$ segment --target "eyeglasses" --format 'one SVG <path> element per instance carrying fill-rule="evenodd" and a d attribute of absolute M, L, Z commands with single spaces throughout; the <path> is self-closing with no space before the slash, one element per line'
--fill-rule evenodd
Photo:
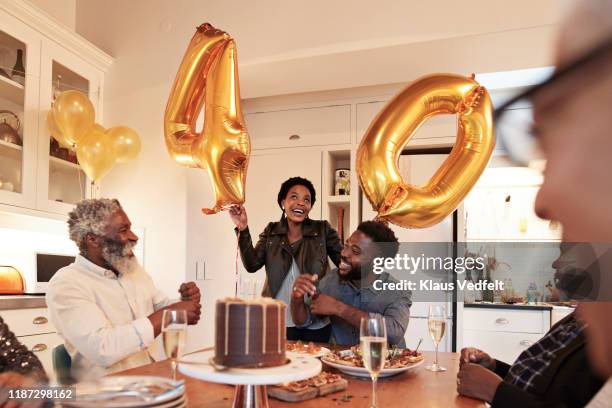
<path fill-rule="evenodd" d="M 586 81 L 594 82 L 591 70 L 598 69 L 599 71 L 610 72 L 606 69 L 612 60 L 612 39 L 608 39 L 602 43 L 572 62 L 559 67 L 549 78 L 539 84 L 533 86 L 499 106 L 494 112 L 494 119 L 496 134 L 499 145 L 513 162 L 519 165 L 541 167 L 545 162 L 545 157 L 536 137 L 533 104 L 534 99 L 554 87 L 564 86 L 573 82 L 578 83 Z"/>

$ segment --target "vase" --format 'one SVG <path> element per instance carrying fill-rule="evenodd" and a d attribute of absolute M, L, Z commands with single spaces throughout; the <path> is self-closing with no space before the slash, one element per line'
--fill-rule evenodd
<path fill-rule="evenodd" d="M 23 62 L 23 50 L 19 49 L 17 51 L 17 58 L 14 66 L 11 73 L 11 79 L 16 82 L 22 85 L 25 85 L 25 68 Z"/>

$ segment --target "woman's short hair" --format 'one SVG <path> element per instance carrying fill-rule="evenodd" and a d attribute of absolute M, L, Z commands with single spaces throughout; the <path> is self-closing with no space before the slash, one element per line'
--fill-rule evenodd
<path fill-rule="evenodd" d="M 300 177 L 292 177 L 283 182 L 278 193 L 277 202 L 280 208 L 282 209 L 282 202 L 286 197 L 290 189 L 296 185 L 300 185 L 305 187 L 309 190 L 311 197 L 311 205 L 314 205 L 316 198 L 316 192 L 314 187 L 312 183 L 307 179 Z"/>

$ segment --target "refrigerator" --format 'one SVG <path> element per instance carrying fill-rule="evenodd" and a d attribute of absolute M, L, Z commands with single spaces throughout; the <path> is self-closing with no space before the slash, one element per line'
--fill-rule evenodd
<path fill-rule="evenodd" d="M 457 313 L 456 304 L 453 300 L 455 293 L 451 292 L 436 298 L 435 301 L 413 301 L 410 312 L 410 320 L 405 336 L 406 346 L 412 349 L 416 347 L 420 339 L 424 339 L 419 350 L 434 351 L 434 343 L 429 335 L 427 322 L 429 307 L 433 305 L 443 305 L 446 311 L 446 327 L 444 336 L 439 346 L 439 351 L 455 351 L 457 338 L 456 317 Z M 448 155 L 450 148 L 446 149 L 430 149 L 416 150 L 400 156 L 399 165 L 400 172 L 405 182 L 416 185 L 422 185 L 429 180 L 434 173 L 441 165 Z M 456 242 L 457 236 L 457 217 L 454 212 L 438 224 L 429 228 L 421 229 L 409 229 L 390 224 L 390 228 L 394 231 L 400 243 L 426 242 Z M 376 215 L 366 197 L 362 194 L 362 204 L 361 221 L 372 220 Z"/>

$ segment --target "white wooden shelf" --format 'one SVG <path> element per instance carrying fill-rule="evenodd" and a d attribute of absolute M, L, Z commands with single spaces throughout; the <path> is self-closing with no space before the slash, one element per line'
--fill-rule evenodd
<path fill-rule="evenodd" d="M 326 200 L 328 204 L 347 204 L 347 206 L 350 202 L 350 195 L 329 195 L 331 196 L 327 196 Z"/>
<path fill-rule="evenodd" d="M 1 75 L 0 76 L 0 98 L 7 100 L 17 105 L 23 106 L 24 102 L 25 87 L 18 83 Z"/>
<path fill-rule="evenodd" d="M 21 160 L 22 156 L 23 147 L 18 145 L 0 140 L 0 157 L 15 160 Z"/>
<path fill-rule="evenodd" d="M 22 146 L 16 145 L 17 144 L 7 142 L 0 140 L 0 146 L 4 146 L 15 150 L 21 151 L 23 150 Z"/>
<path fill-rule="evenodd" d="M 51 165 L 55 164 L 63 167 L 70 168 L 78 170 L 82 170 L 81 169 L 79 165 L 69 161 L 61 159 L 56 157 L 50 156 L 49 158 Z"/>

